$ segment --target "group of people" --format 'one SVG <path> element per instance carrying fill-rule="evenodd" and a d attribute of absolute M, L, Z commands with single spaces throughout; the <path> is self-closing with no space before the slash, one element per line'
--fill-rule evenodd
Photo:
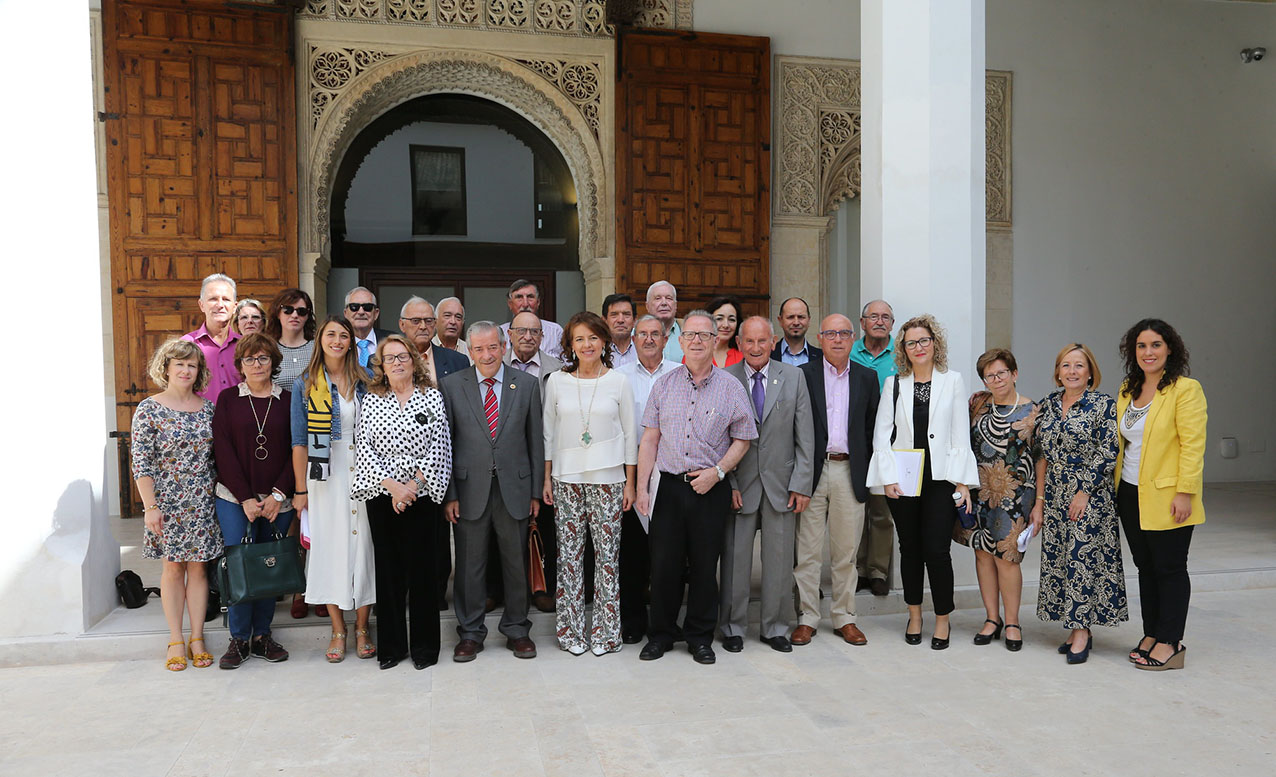
<path fill-rule="evenodd" d="M 664 280 L 647 289 L 645 316 L 627 294 L 608 295 L 599 314 L 583 310 L 561 326 L 539 317 L 540 289 L 522 279 L 509 288 L 510 321 L 465 323 L 462 301 L 412 298 L 400 310 L 399 333 L 380 329 L 377 298 L 362 286 L 348 292 L 342 314 L 319 322 L 306 292 L 287 288 L 266 304 L 237 300 L 234 280 L 216 273 L 201 284 L 202 327 L 157 349 L 149 370 L 161 392 L 139 403 L 132 426 L 133 474 L 145 506 L 145 555 L 165 560 L 160 592 L 170 629 L 169 670 L 213 664 L 201 631 L 209 594 L 205 563 L 231 545 L 299 531 L 307 547 L 307 588 L 292 611 L 323 608 L 333 624 L 326 659 L 343 661 L 353 611 L 356 655 L 389 668 L 409 659 L 418 670 L 438 663 L 441 647 L 439 616 L 451 577 L 458 636 L 452 660 L 470 662 L 485 648 L 485 614 L 504 601 L 498 628 L 516 658 L 535 658 L 528 609 L 555 610 L 557 645 L 569 653 L 603 655 L 646 640 L 639 658 L 654 661 L 682 641 L 697 663 L 715 663 L 715 634 L 729 653 L 745 648 L 755 536 L 761 532 L 761 642 L 782 653 L 812 642 L 823 621 L 822 548 L 830 548 L 829 619 L 836 634 L 852 646 L 868 644 L 856 618 L 856 591 L 887 594 L 892 535 L 897 536 L 909 645 L 922 642 L 925 581 L 933 604 L 932 650 L 949 647 L 954 603 L 953 542 L 971 546 L 987 619 L 972 641 L 1020 650 L 1021 562 L 1034 536 L 1042 543 L 1038 616 L 1070 630 L 1059 650 L 1071 664 L 1087 661 L 1094 628 L 1129 619 L 1118 533 L 1122 527 L 1139 571 L 1144 636 L 1128 655 L 1140 669 L 1181 668 L 1190 585 L 1186 562 L 1193 526 L 1205 520 L 1201 500 L 1206 408 L 1200 384 L 1188 377 L 1188 350 L 1169 323 L 1148 318 L 1132 326 L 1119 344 L 1126 371 L 1116 399 L 1099 391 L 1100 367 L 1088 346 L 1069 343 L 1055 359 L 1055 392 L 1036 402 L 1017 392 L 1017 360 L 1008 349 L 989 349 L 974 365 L 985 388 L 970 394 L 960 373 L 948 367 L 946 331 L 931 315 L 914 316 L 896 329 L 891 305 L 878 299 L 863 307 L 857 328 L 845 314 L 826 315 L 810 343 L 810 308 L 799 297 L 783 301 L 775 325 L 723 296 L 677 320 L 677 290 Z M 279 662 L 289 655 L 272 637 L 273 599 L 229 606 L 230 643 L 218 666 L 233 670 L 251 656 Z M 529 530 L 544 536 L 547 591 L 529 586 Z"/>

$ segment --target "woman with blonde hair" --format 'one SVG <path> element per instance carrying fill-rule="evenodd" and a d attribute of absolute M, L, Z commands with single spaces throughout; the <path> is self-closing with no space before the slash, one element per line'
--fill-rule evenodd
<path fill-rule="evenodd" d="M 1041 535 L 1042 552 L 1037 613 L 1041 620 L 1062 622 L 1071 632 L 1059 649 L 1069 664 L 1085 663 L 1092 645 L 1092 625 L 1114 627 L 1129 619 L 1115 503 L 1113 474 L 1116 468 L 1118 441 L 1114 398 L 1097 390 L 1102 376 L 1092 351 L 1080 342 L 1064 346 L 1055 360 L 1054 382 L 1060 388 L 1041 401 L 1034 443 L 1038 491 L 1031 514 L 1032 525 Z"/>
<path fill-rule="evenodd" d="M 174 338 L 161 345 L 150 361 L 148 373 L 161 391 L 139 402 L 132 420 L 131 437 L 132 473 L 144 506 L 144 557 L 164 560 L 160 589 L 164 613 L 170 632 L 165 667 L 171 671 L 185 670 L 188 657 L 197 668 L 209 667 L 214 660 L 204 644 L 203 631 L 209 591 L 205 563 L 223 553 L 223 541 L 214 506 L 213 403 L 196 395 L 208 387 L 211 375 L 199 346 L 189 341 Z M 183 609 L 189 614 L 191 633 L 189 643 L 183 640 Z"/>
<path fill-rule="evenodd" d="M 372 369 L 368 395 L 364 398 L 356 441 L 356 459 L 352 498 L 365 501 L 375 551 L 380 669 L 390 669 L 409 655 L 418 671 L 438 663 L 440 645 L 435 539 L 442 516 L 440 508 L 451 477 L 451 436 L 442 395 L 430 378 L 420 353 L 406 337 L 395 334 L 382 338 L 368 364 Z"/>
<path fill-rule="evenodd" d="M 979 485 L 978 467 L 971 447 L 968 396 L 961 374 L 948 369 L 946 333 L 933 316 L 926 314 L 907 320 L 900 329 L 895 352 L 897 375 L 886 378 L 876 420 L 867 484 L 888 497 L 900 545 L 902 582 L 909 618 L 904 639 L 910 644 L 920 644 L 922 627 L 923 573 L 929 578 L 936 623 L 930 648 L 944 650 L 950 643 L 949 615 L 954 608 L 954 578 L 950 550 L 955 519 L 954 507 L 971 509 L 970 487 Z M 898 467 L 894 449 L 922 449 L 921 488 L 916 496 L 905 496 Z"/>
<path fill-rule="evenodd" d="M 359 365 L 353 328 L 343 317 L 329 317 L 318 330 L 317 344 L 306 372 L 294 382 L 291 399 L 291 431 L 295 489 L 293 503 L 298 512 L 308 510 L 309 545 L 305 602 L 327 607 L 333 630 L 326 657 L 331 664 L 344 660 L 346 649 L 345 610 L 356 610 L 356 642 L 358 658 L 371 658 L 377 654 L 367 629 L 372 605 L 376 600 L 373 550 L 365 503 L 350 496 L 355 462 L 355 434 L 361 404 L 367 392 L 368 373 Z"/>

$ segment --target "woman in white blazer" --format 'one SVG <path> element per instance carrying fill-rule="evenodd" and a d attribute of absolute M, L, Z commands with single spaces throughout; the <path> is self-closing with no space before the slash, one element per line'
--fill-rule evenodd
<path fill-rule="evenodd" d="M 922 627 L 923 573 L 929 576 L 936 621 L 931 648 L 939 651 L 949 646 L 949 614 L 954 609 L 953 596 L 954 576 L 949 548 L 956 516 L 954 508 L 970 508 L 969 487 L 979 485 L 977 463 L 970 445 L 968 394 L 960 373 L 948 370 L 945 332 L 932 315 L 926 314 L 905 321 L 896 340 L 895 361 L 898 375 L 886 378 L 875 424 L 873 452 L 866 483 L 876 492 L 887 495 L 899 538 L 902 580 L 909 617 L 904 639 L 910 644 L 920 644 Z M 915 496 L 903 496 L 914 484 L 902 484 L 895 449 L 923 449 L 920 493 Z"/>

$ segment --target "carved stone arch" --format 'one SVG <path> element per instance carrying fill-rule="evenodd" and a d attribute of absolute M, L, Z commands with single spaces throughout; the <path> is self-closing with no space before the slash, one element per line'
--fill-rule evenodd
<path fill-rule="evenodd" d="M 822 213 L 828 215 L 836 211 L 843 201 L 858 197 L 861 190 L 861 147 L 858 136 L 853 143 L 847 145 L 833 158 L 825 172 L 822 190 Z"/>
<path fill-rule="evenodd" d="M 312 209 L 306 232 L 306 249 L 316 266 L 303 268 L 303 273 L 314 272 L 317 281 L 327 276 L 330 248 L 332 188 L 338 165 L 357 135 L 376 118 L 406 101 L 426 95 L 445 93 L 467 94 L 498 102 L 523 116 L 551 140 L 566 160 L 574 181 L 578 199 L 580 267 L 586 282 L 615 273 L 607 249 L 607 226 L 604 219 L 606 167 L 598 143 L 584 116 L 558 87 L 530 68 L 504 57 L 473 51 L 440 49 L 406 53 L 371 65 L 334 97 L 312 135 L 307 197 Z"/>

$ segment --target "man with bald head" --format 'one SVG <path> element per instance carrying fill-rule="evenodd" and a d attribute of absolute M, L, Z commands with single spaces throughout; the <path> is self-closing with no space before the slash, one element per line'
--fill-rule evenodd
<path fill-rule="evenodd" d="M 814 424 L 806 380 L 800 369 L 770 358 L 775 337 L 769 320 L 753 315 L 740 324 L 736 340 L 745 360 L 724 368 L 749 391 L 758 434 L 730 476 L 733 509 L 739 512 L 727 519 L 720 573 L 721 603 L 720 621 L 724 650 L 740 652 L 747 625 L 755 533 L 761 528 L 762 577 L 760 639 L 771 648 L 784 653 L 792 650 L 788 637 L 791 609 L 783 606 L 792 585 L 796 517 L 806 509 L 812 492 L 814 457 Z"/>
<path fill-rule="evenodd" d="M 521 372 L 526 372 L 538 378 L 543 388 L 549 374 L 561 368 L 561 361 L 549 354 L 543 343 L 545 333 L 542 327 L 542 320 L 532 312 L 522 312 L 515 315 L 508 327 L 510 346 L 505 355 L 505 362 Z"/>
<path fill-rule="evenodd" d="M 866 480 L 880 391 L 875 372 L 849 359 L 855 337 L 852 323 L 846 315 L 834 314 L 824 317 L 818 335 L 823 358 L 802 365 L 813 408 L 815 443 L 814 489 L 809 507 L 799 518 L 794 576 L 799 598 L 799 624 L 790 639 L 795 646 L 808 644 L 816 633 L 821 617 L 820 584 L 824 538 L 829 539 L 832 583 L 830 615 L 835 630 L 847 643 L 861 647 L 868 641 L 856 624 L 855 592 L 857 580 L 856 561 L 865 515 L 864 503 L 869 496 Z"/>

